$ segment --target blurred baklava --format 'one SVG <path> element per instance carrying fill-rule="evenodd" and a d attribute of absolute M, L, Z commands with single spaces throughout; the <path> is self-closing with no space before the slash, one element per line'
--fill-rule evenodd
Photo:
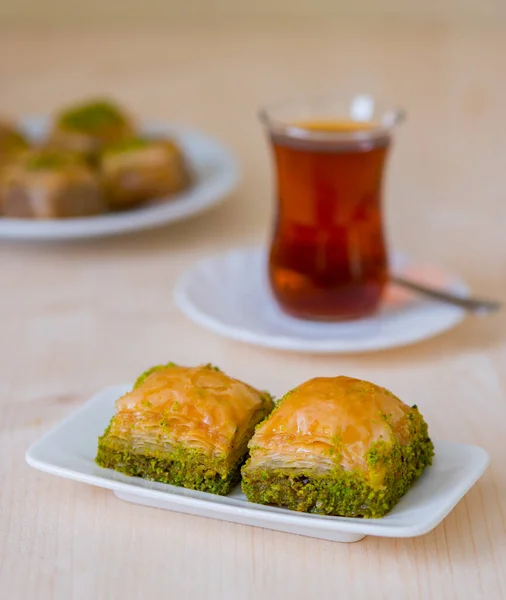
<path fill-rule="evenodd" d="M 172 139 L 145 139 L 137 137 L 107 145 L 100 154 L 99 164 L 101 175 L 107 195 L 109 206 L 114 209 L 123 209 L 131 207 L 151 199 L 157 199 L 183 190 L 189 185 L 190 179 L 188 168 L 180 148 Z"/>
<path fill-rule="evenodd" d="M 44 219 L 89 216 L 103 212 L 105 205 L 102 189 L 97 177 L 79 155 L 67 152 L 59 152 L 52 150 L 40 149 L 27 152 L 20 160 L 13 162 L 4 168 L 0 175 L 0 195 L 3 213 L 6 217 Z"/>
<path fill-rule="evenodd" d="M 7 163 L 14 159 L 28 149 L 29 145 L 28 142 L 20 131 L 13 125 L 7 121 L 3 120 L 0 120 L 0 168 Z"/>
<path fill-rule="evenodd" d="M 103 145 L 125 139 L 134 135 L 134 126 L 131 119 L 123 109 L 111 101 L 99 99 L 73 105 L 61 111 L 56 117 L 49 140 L 50 144 L 56 147 L 85 154 L 92 162 L 97 152 L 101 149 Z"/>

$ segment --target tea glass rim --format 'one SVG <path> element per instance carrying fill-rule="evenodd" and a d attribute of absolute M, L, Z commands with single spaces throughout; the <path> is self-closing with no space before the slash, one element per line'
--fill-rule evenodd
<path fill-rule="evenodd" d="M 263 106 L 258 111 L 258 118 L 270 133 L 302 139 L 328 141 L 364 140 L 391 135 L 392 130 L 406 119 L 406 111 L 400 106 L 379 101 L 374 94 L 357 92 L 352 94 L 306 94 L 293 97 Z M 348 130 L 322 130 L 312 129 L 299 124 L 294 120 L 280 118 L 275 116 L 277 111 L 292 107 L 303 105 L 307 106 L 308 111 L 307 121 L 315 117 L 315 108 L 318 104 L 332 102 L 342 102 L 349 99 L 352 114 L 345 115 L 345 111 L 339 110 L 328 120 L 334 119 L 339 120 L 344 118 L 359 123 L 368 123 L 372 125 L 366 129 Z M 373 113 L 377 114 L 380 118 L 373 119 Z"/>

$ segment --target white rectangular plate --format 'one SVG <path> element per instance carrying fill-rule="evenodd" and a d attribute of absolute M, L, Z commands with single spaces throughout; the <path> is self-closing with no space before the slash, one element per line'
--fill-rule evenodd
<path fill-rule="evenodd" d="M 480 477 L 488 466 L 490 456 L 480 447 L 442 441 L 435 442 L 436 456 L 432 465 L 386 517 L 375 519 L 333 517 L 302 513 L 248 502 L 238 486 L 225 497 L 145 480 L 98 467 L 94 462 L 98 437 L 102 434 L 115 411 L 115 400 L 131 389 L 131 385 L 120 385 L 107 388 L 97 394 L 31 447 L 26 454 L 28 464 L 42 471 L 112 490 L 120 499 L 144 505 L 275 530 L 341 542 L 355 542 L 367 535 L 390 537 L 412 537 L 427 533 L 441 522 Z"/>

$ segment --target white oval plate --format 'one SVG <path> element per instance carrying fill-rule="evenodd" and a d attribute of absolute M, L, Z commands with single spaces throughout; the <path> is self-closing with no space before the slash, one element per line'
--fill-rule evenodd
<path fill-rule="evenodd" d="M 247 502 L 238 485 L 227 497 L 150 481 L 98 467 L 94 461 L 96 454 L 98 437 L 103 433 L 115 411 L 114 401 L 132 388 L 127 384 L 105 388 L 29 448 L 26 454 L 28 464 L 41 471 L 112 490 L 121 499 L 143 505 L 291 533 L 340 542 L 355 542 L 367 535 L 386 537 L 412 537 L 426 534 L 440 523 L 481 476 L 489 464 L 489 455 L 481 447 L 436 440 L 434 462 L 386 517 L 378 519 L 348 518 L 310 514 Z"/>
<path fill-rule="evenodd" d="M 296 319 L 283 313 L 272 297 L 267 278 L 267 253 L 260 249 L 241 249 L 202 260 L 182 276 L 174 291 L 175 303 L 193 321 L 223 336 L 265 347 L 294 351 L 320 353 L 351 353 L 373 351 L 411 344 L 433 336 L 451 328 L 464 319 L 465 311 L 461 308 L 445 304 L 392 287 L 388 289 L 380 310 L 374 315 L 363 319 L 338 323 L 316 322 Z M 464 282 L 433 267 L 416 264 L 399 254 L 394 254 L 391 261 L 393 270 L 425 283 L 467 296 L 470 292 Z"/>
<path fill-rule="evenodd" d="M 158 199 L 135 209 L 119 213 L 113 213 L 81 218 L 42 220 L 16 219 L 0 217 L 0 239 L 39 240 L 65 240 L 100 237 L 127 233 L 156 227 L 184 219 L 201 212 L 222 201 L 235 187 L 239 178 L 239 169 L 236 159 L 220 142 L 201 133 L 183 128 L 148 121 L 142 124 L 141 131 L 147 135 L 160 135 L 165 134 L 173 136 L 178 140 L 187 156 L 195 178 L 193 185 L 188 190 L 171 197 Z M 43 138 L 51 123 L 49 118 L 33 117 L 22 120 L 21 127 L 34 142 Z"/>

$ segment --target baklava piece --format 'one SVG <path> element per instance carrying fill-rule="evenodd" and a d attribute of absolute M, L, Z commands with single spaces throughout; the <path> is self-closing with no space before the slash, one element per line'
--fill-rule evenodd
<path fill-rule="evenodd" d="M 392 508 L 431 462 L 434 450 L 425 421 L 416 406 L 409 407 L 387 390 L 371 383 L 347 377 L 311 379 L 286 394 L 268 418 L 258 426 L 249 446 L 250 457 L 242 469 L 243 490 L 249 501 L 264 504 L 269 504 L 305 512 L 352 517 L 382 517 Z"/>
<path fill-rule="evenodd" d="M 170 363 L 149 370 L 138 379 L 132 390 L 116 402 L 116 412 L 105 432 L 99 439 L 96 461 L 101 467 L 111 468 L 126 474 L 192 489 L 225 495 L 240 478 L 240 468 L 247 454 L 247 445 L 256 425 L 273 409 L 271 396 L 229 376 L 212 366 L 184 367 Z"/>
<path fill-rule="evenodd" d="M 133 138 L 125 141 L 109 145 L 102 151 L 99 162 L 101 174 L 107 194 L 109 204 L 112 209 L 120 209 L 129 208 L 146 201 L 168 196 L 184 189 L 189 185 L 190 179 L 189 172 L 182 152 L 178 145 L 172 140 L 166 139 L 157 139 L 151 140 L 139 138 Z"/>
<path fill-rule="evenodd" d="M 0 168 L 4 165 L 20 155 L 28 149 L 29 145 L 22 133 L 13 125 L 7 121 L 3 120 L 0 120 Z"/>
<path fill-rule="evenodd" d="M 125 139 L 134 135 L 134 127 L 132 121 L 125 111 L 114 103 L 107 100 L 97 100 L 74 105 L 64 110 L 57 115 L 50 135 L 49 142 L 53 146 L 85 154 L 93 163 L 95 156 L 103 145 Z"/>
<path fill-rule="evenodd" d="M 80 156 L 67 152 L 59 152 L 44 150 L 34 150 L 24 155 L 22 160 L 13 163 L 4 168 L 0 176 L 0 191 L 3 213 L 6 217 L 44 219 L 90 216 L 104 211 L 105 205 L 101 186 L 97 178 Z"/>

